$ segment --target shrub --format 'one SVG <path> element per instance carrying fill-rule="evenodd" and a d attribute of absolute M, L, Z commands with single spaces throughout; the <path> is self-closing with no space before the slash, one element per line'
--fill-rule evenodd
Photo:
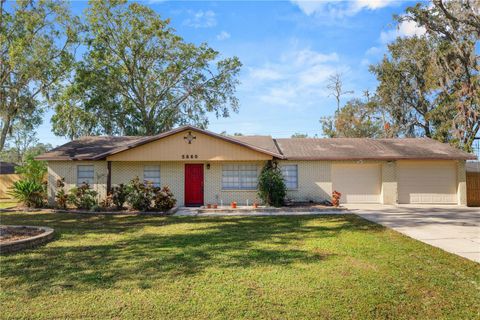
<path fill-rule="evenodd" d="M 153 199 L 154 193 L 154 189 L 151 183 L 146 184 L 141 182 L 137 176 L 136 178 L 132 180 L 127 187 L 127 201 L 133 209 L 141 211 L 148 211 L 151 207 Z"/>
<path fill-rule="evenodd" d="M 21 174 L 24 179 L 29 181 L 33 181 L 37 183 L 37 184 L 41 184 L 45 175 L 47 171 L 47 166 L 45 161 L 39 161 L 35 160 L 33 155 L 29 155 L 26 159 L 23 165 L 15 167 L 16 173 Z"/>
<path fill-rule="evenodd" d="M 333 190 L 332 197 L 332 202 L 333 206 L 338 207 L 340 203 L 341 195 L 341 193 L 335 190 L 334 192 Z"/>
<path fill-rule="evenodd" d="M 62 179 L 57 179 L 56 184 L 57 191 L 55 196 L 56 202 L 56 207 L 62 209 L 67 209 L 68 195 L 65 190 L 65 178 L 60 178 Z"/>
<path fill-rule="evenodd" d="M 101 201 L 98 209 L 94 207 L 93 210 L 96 211 L 106 210 L 112 207 L 113 203 L 113 197 L 111 193 L 110 193 Z"/>
<path fill-rule="evenodd" d="M 117 186 L 112 188 L 111 197 L 112 195 L 112 201 L 118 210 L 121 210 L 124 206 L 124 205 L 127 200 L 128 192 L 127 188 L 124 184 L 120 184 Z"/>
<path fill-rule="evenodd" d="M 175 199 L 173 194 L 167 185 L 162 188 L 155 188 L 155 193 L 153 199 L 153 207 L 157 210 L 165 211 L 169 210 L 174 207 L 176 203 L 176 199 Z"/>
<path fill-rule="evenodd" d="M 93 207 L 97 205 L 97 198 L 96 200 L 97 193 L 95 190 L 91 189 L 88 183 L 84 183 L 80 186 L 74 188 L 70 190 L 68 198 L 68 202 L 76 207 L 76 208 L 89 210 L 93 208 Z"/>
<path fill-rule="evenodd" d="M 45 194 L 45 189 L 44 185 L 38 182 L 29 180 L 21 180 L 13 183 L 13 185 L 8 193 L 8 194 L 12 196 L 17 200 L 22 203 L 26 206 L 30 208 L 38 208 L 44 206 Z"/>
<path fill-rule="evenodd" d="M 286 194 L 286 187 L 284 181 L 283 176 L 275 161 L 268 161 L 262 170 L 259 177 L 258 188 L 258 193 L 259 197 L 264 203 L 268 205 L 272 205 L 277 207 L 283 205 Z"/>

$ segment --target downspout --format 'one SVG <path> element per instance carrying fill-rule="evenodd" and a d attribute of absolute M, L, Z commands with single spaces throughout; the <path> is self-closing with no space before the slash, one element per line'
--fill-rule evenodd
<path fill-rule="evenodd" d="M 111 161 L 107 161 L 107 195 L 111 193 Z"/>

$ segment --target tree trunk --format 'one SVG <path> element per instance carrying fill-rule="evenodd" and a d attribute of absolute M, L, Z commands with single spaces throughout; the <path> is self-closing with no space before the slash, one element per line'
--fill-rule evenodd
<path fill-rule="evenodd" d="M 6 115 L 4 119 L 3 120 L 3 126 L 0 135 L 0 150 L 1 152 L 4 148 L 6 140 L 10 127 L 11 123 L 11 119 L 10 115 Z"/>

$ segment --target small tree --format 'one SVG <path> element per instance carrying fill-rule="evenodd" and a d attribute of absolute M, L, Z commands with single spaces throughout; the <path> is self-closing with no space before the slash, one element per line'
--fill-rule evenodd
<path fill-rule="evenodd" d="M 16 166 L 16 173 L 21 174 L 23 179 L 24 180 L 33 181 L 41 185 L 44 177 L 47 172 L 47 166 L 45 161 L 41 161 L 35 160 L 33 155 L 29 155 L 22 166 Z"/>
<path fill-rule="evenodd" d="M 259 178 L 258 187 L 258 193 L 259 197 L 264 203 L 268 205 L 272 205 L 277 207 L 283 205 L 284 199 L 286 195 L 286 188 L 283 176 L 275 161 L 268 161 L 262 170 Z"/>

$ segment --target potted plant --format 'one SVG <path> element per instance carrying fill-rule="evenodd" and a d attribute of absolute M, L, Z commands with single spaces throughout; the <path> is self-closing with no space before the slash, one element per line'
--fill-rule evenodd
<path fill-rule="evenodd" d="M 253 204 L 253 208 L 256 208 L 254 209 L 258 208 L 258 203 L 256 200 Z"/>
<path fill-rule="evenodd" d="M 332 202 L 333 206 L 338 207 L 340 202 L 341 194 L 341 193 L 335 190 L 334 192 L 333 190 L 332 197 Z"/>
<path fill-rule="evenodd" d="M 214 204 L 213 205 L 213 209 L 217 209 L 218 208 L 218 204 L 216 203 Z"/>
<path fill-rule="evenodd" d="M 210 209 L 211 208 L 211 204 L 209 203 L 207 203 L 207 209 Z"/>
<path fill-rule="evenodd" d="M 231 204 L 231 208 L 237 208 L 237 202 L 236 201 L 232 201 Z"/>

